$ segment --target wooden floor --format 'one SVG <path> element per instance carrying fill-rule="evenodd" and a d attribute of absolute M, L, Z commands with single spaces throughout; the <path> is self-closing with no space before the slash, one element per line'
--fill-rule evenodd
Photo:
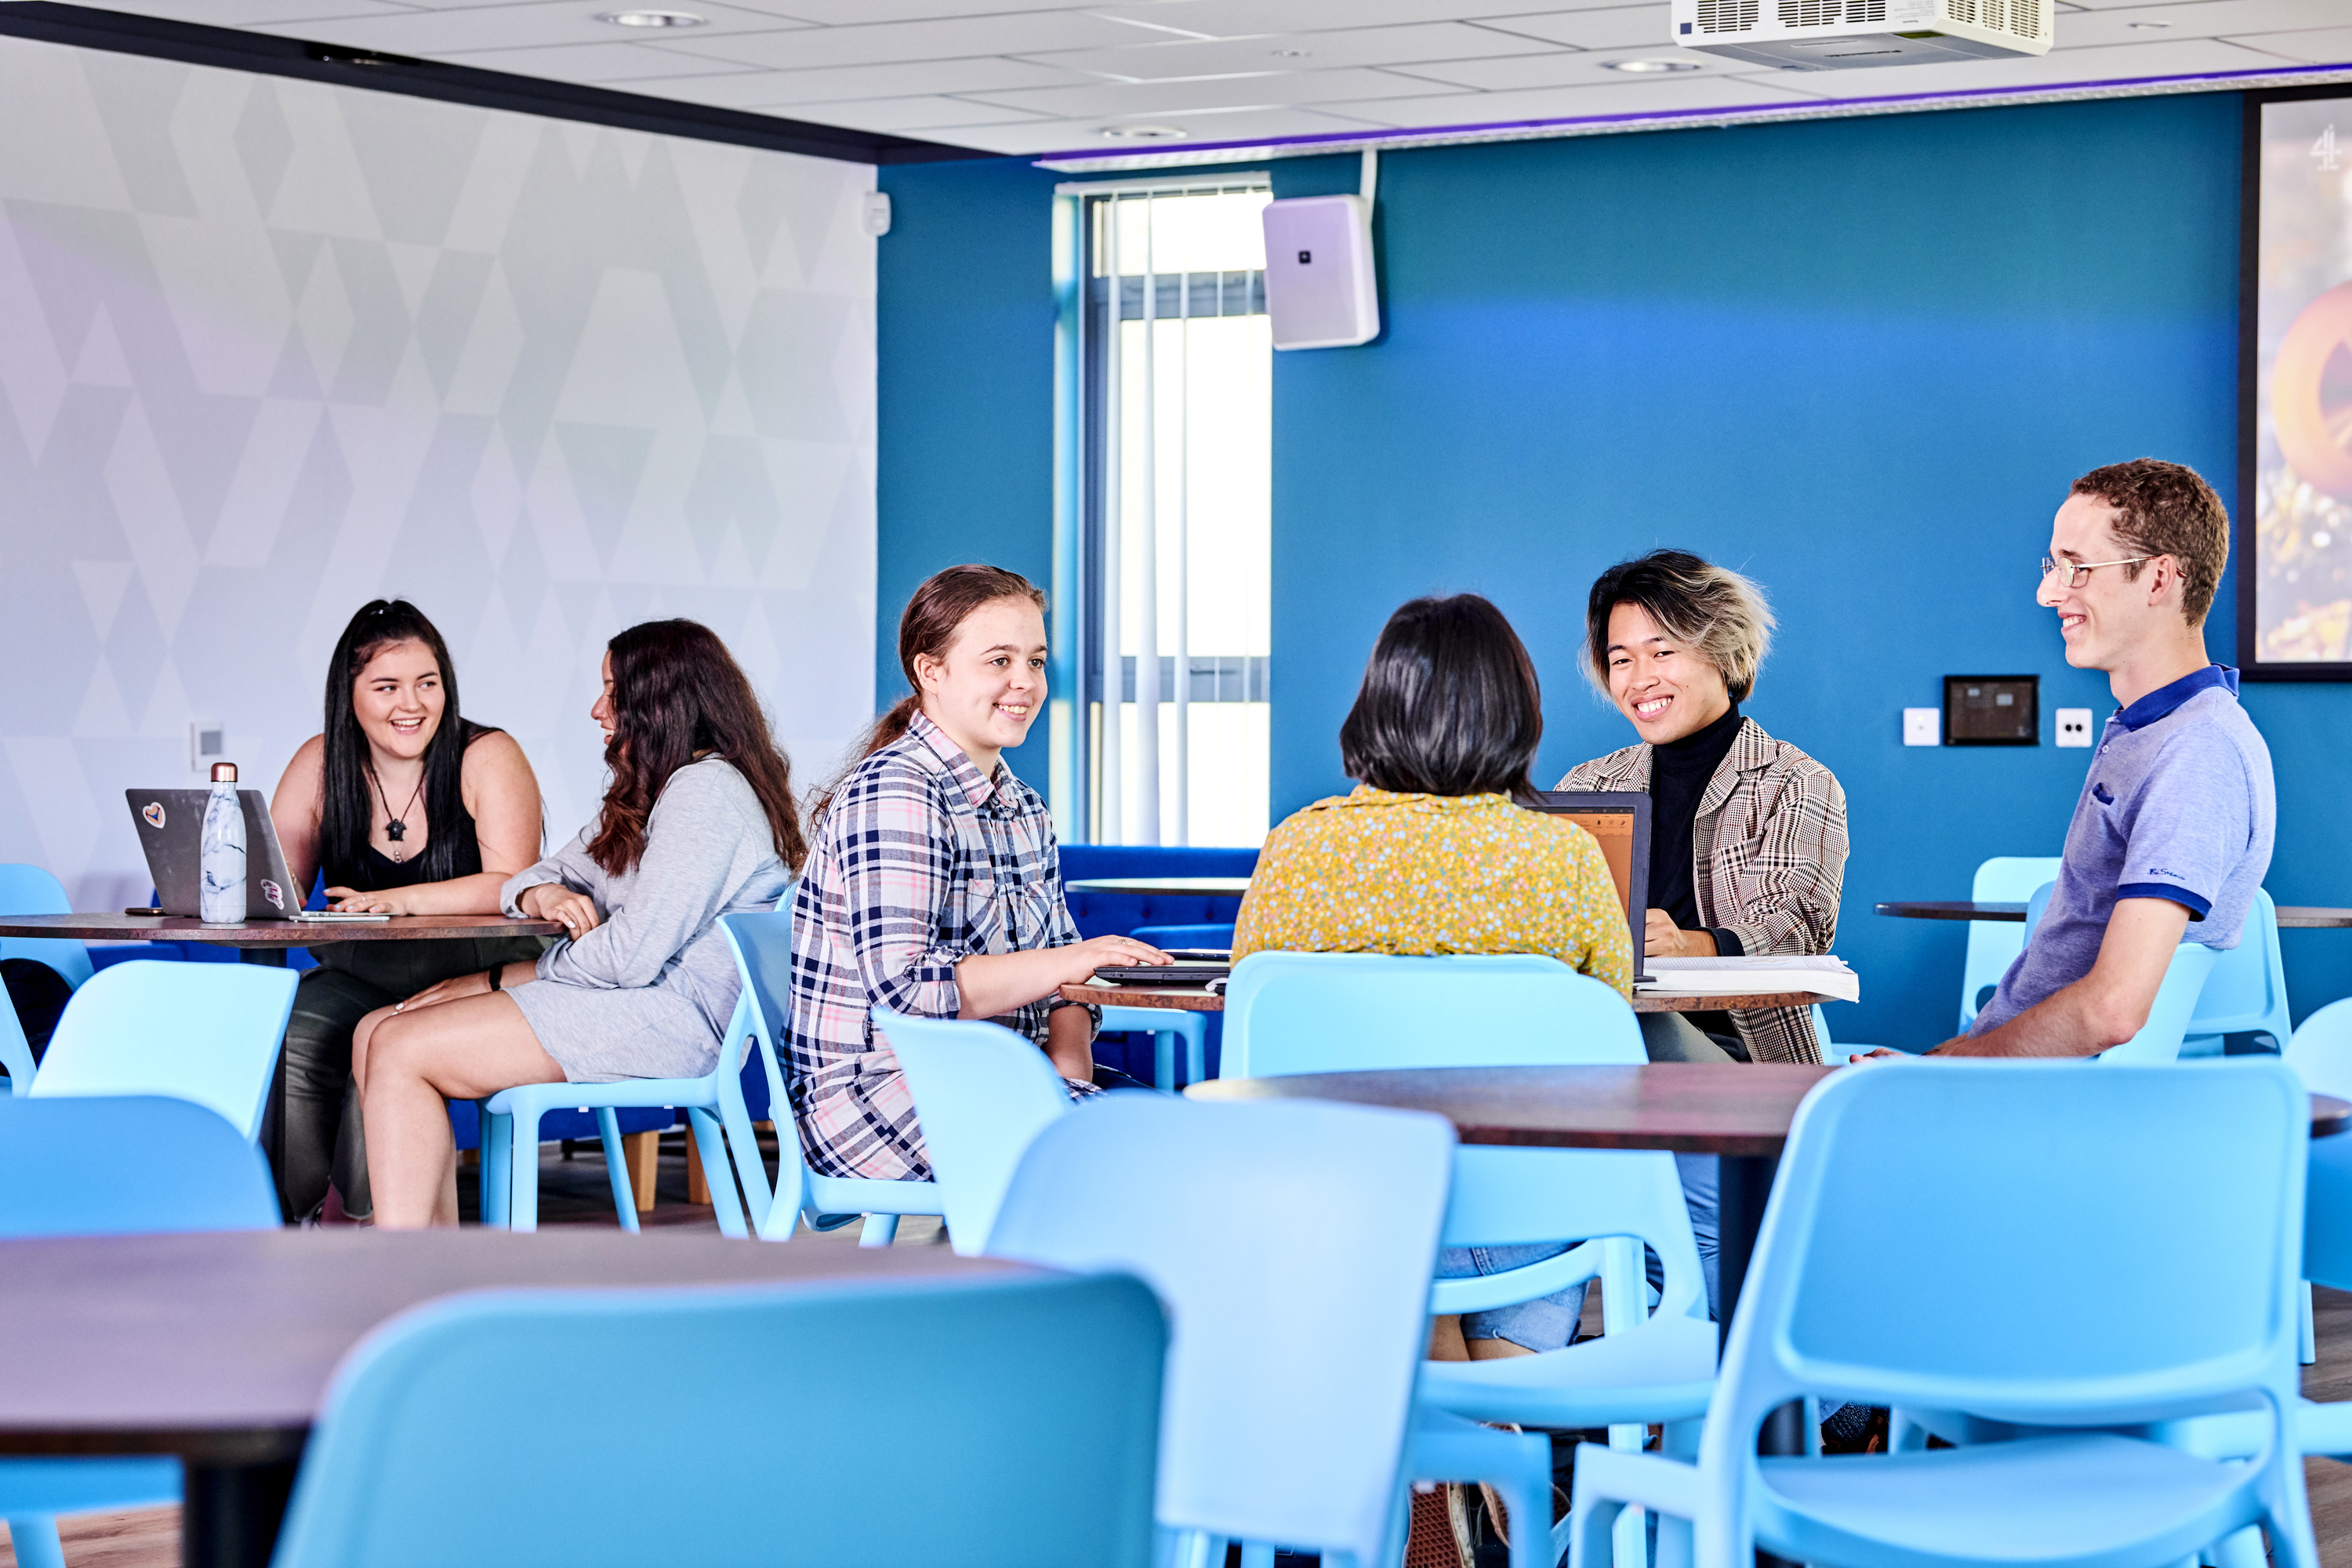
<path fill-rule="evenodd" d="M 165 1508 L 61 1519 L 58 1526 L 69 1568 L 178 1568 L 178 1509 Z M 542 1225 L 614 1225 L 603 1161 L 592 1143 L 569 1160 L 551 1147 L 542 1159 L 541 1215 Z M 2352 1399 L 2352 1294 L 2323 1289 L 2315 1292 L 2319 1362 L 2305 1372 L 2305 1392 L 2320 1402 Z M 2306 1462 L 2312 1513 L 2324 1568 L 2352 1568 L 2352 1466 L 2315 1458 Z M 716 1229 L 711 1208 L 687 1204 L 686 1160 L 680 1138 L 667 1139 L 661 1159 L 656 1208 L 640 1221 L 647 1226 Z M 938 1221 L 909 1216 L 900 1226 L 899 1245 L 927 1245 L 938 1240 Z M 793 1246 L 855 1247 L 855 1226 L 820 1236 L 803 1232 Z M 0 1568 L 16 1568 L 14 1552 L 0 1543 Z M 474 1217 L 470 1195 L 464 1205 L 467 1219 Z"/>

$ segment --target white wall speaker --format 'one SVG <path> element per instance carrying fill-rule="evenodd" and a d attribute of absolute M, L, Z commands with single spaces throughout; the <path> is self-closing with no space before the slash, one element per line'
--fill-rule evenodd
<path fill-rule="evenodd" d="M 1265 292 L 1274 348 L 1280 350 L 1358 345 L 1379 334 L 1380 321 L 1370 226 L 1371 203 L 1360 195 L 1339 195 L 1271 201 L 1262 209 L 1266 253 Z"/>

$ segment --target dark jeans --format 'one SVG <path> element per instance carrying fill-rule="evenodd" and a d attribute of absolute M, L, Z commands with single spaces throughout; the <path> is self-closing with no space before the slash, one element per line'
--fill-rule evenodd
<path fill-rule="evenodd" d="M 0 980 L 5 982 L 7 1002 L 16 1016 L 37 1065 L 43 1058 L 51 1035 L 73 993 L 65 980 L 45 963 L 32 959 L 0 960 Z"/>
<path fill-rule="evenodd" d="M 538 956 L 545 944 L 533 937 L 499 941 L 349 942 L 319 948 L 320 966 L 304 973 L 299 986 L 269 1103 L 266 1109 L 260 1141 L 275 1172 L 283 1216 L 291 1223 L 318 1210 L 331 1181 L 345 1213 L 359 1218 L 373 1214 L 361 1110 L 352 1074 L 352 1033 L 369 1012 L 393 1005 L 445 979 Z"/>

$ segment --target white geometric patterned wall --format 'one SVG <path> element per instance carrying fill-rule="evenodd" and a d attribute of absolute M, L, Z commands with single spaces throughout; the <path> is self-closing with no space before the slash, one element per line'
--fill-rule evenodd
<path fill-rule="evenodd" d="M 122 790 L 189 784 L 188 721 L 220 719 L 247 783 L 265 790 L 319 721 L 326 658 L 352 609 L 379 594 L 413 598 L 449 639 L 467 716 L 514 732 L 539 770 L 551 844 L 587 820 L 603 788 L 600 738 L 587 717 L 604 640 L 638 619 L 684 614 L 717 629 L 759 684 L 802 784 L 815 783 L 873 711 L 875 245 L 858 221 L 872 168 L 130 57 L 0 38 L 0 859 L 47 865 L 84 908 L 119 907 L 148 886 Z"/>

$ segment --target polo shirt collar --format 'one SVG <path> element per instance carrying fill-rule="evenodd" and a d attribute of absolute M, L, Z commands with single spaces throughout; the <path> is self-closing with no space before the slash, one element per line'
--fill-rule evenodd
<path fill-rule="evenodd" d="M 2211 664 L 2147 694 L 2118 711 L 2115 718 L 2126 731 L 2137 731 L 2168 716 L 2198 693 L 2212 688 L 2224 688 L 2234 697 L 2239 690 L 2240 672 L 2232 668 Z"/>
<path fill-rule="evenodd" d="M 963 798 L 976 810 L 984 809 L 998 798 L 1002 782 L 996 777 L 983 776 L 965 753 L 926 715 L 919 710 L 909 718 L 908 733 L 921 742 L 944 769 Z M 996 773 L 1005 774 L 1006 767 L 1000 758 Z"/>

